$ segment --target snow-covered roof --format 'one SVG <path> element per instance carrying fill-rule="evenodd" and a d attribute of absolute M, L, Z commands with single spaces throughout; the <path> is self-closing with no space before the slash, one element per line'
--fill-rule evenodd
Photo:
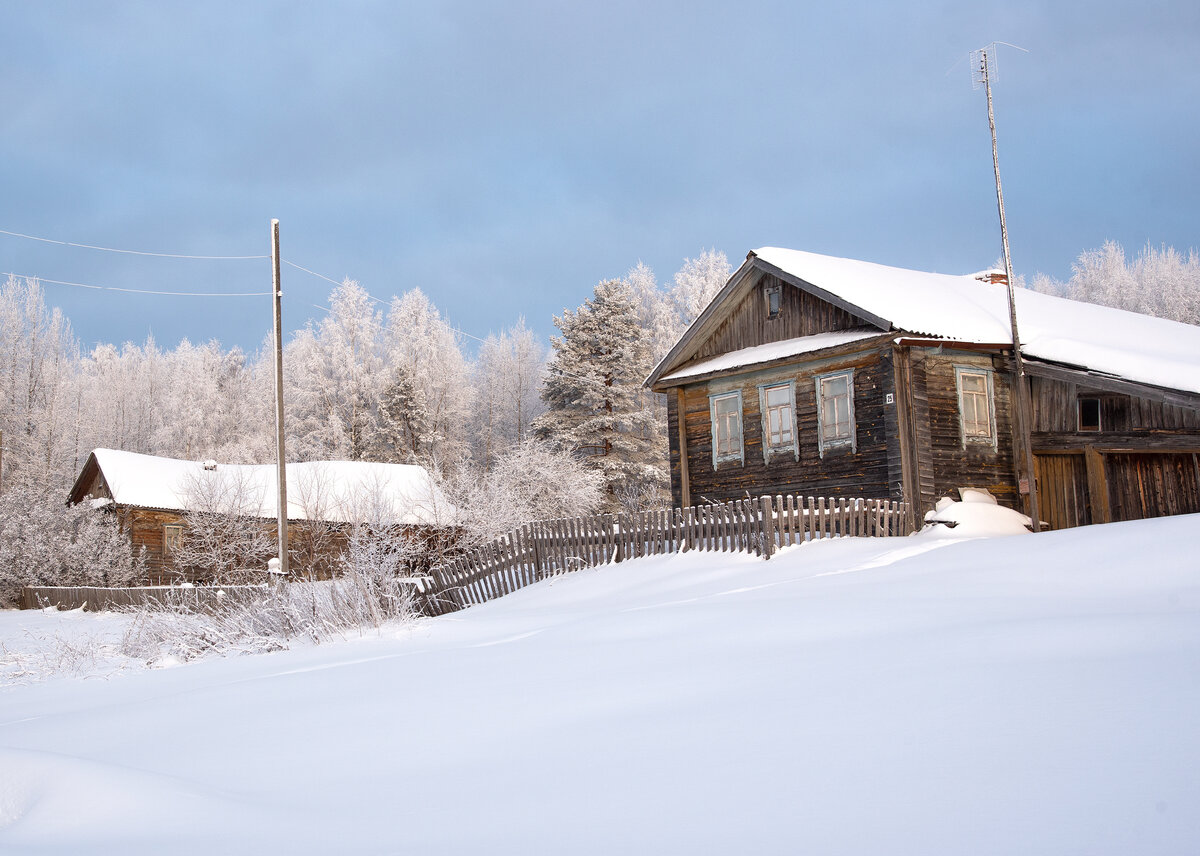
<path fill-rule="evenodd" d="M 407 525 L 434 525 L 448 523 L 454 510 L 423 467 L 415 465 L 343 461 L 320 461 L 286 464 L 288 517 L 293 520 L 314 519 L 340 523 L 362 519 L 381 520 Z M 180 511 L 212 508 L 214 497 L 238 495 L 237 512 L 272 519 L 277 517 L 277 478 L 275 465 L 241 465 L 221 464 L 209 469 L 211 462 L 189 461 L 108 449 L 97 449 L 92 453 L 116 504 Z"/>
<path fill-rule="evenodd" d="M 689 365 L 685 368 L 663 377 L 664 381 L 695 377 L 713 372 L 767 363 L 772 361 L 879 336 L 879 330 L 858 329 L 854 330 L 823 333 L 750 347 L 720 355 Z"/>
<path fill-rule="evenodd" d="M 894 329 L 917 335 L 979 343 L 1011 343 L 1007 289 L 1003 284 L 982 281 L 974 275 L 957 276 L 916 271 L 768 246 L 750 255 L 892 325 Z M 1017 317 L 1024 354 L 1033 358 L 1079 366 L 1136 382 L 1200 393 L 1200 327 L 1016 288 Z"/>

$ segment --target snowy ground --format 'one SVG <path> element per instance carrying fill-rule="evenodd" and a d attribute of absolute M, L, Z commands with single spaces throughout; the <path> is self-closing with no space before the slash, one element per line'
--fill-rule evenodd
<path fill-rule="evenodd" d="M 489 853 L 1186 854 L 1200 849 L 1200 516 L 983 540 L 847 539 L 788 549 L 769 562 L 738 555 L 686 554 L 581 571 L 462 613 L 350 642 L 150 671 L 99 656 L 89 678 L 61 678 L 0 688 L 0 853 Z M 0 612 L 0 640 L 32 657 L 46 636 L 119 636 L 123 618 Z"/>

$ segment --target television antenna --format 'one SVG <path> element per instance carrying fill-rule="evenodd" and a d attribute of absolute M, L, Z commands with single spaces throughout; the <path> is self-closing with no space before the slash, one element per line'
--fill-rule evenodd
<path fill-rule="evenodd" d="M 972 78 L 975 90 L 983 86 L 987 96 L 988 117 L 991 136 L 996 192 L 1002 240 L 1014 357 L 1015 382 L 1017 397 L 1017 433 L 1021 447 L 1020 453 L 1027 481 L 1030 513 L 1033 531 L 1040 532 L 1040 522 L 1035 470 L 1031 440 L 1031 412 L 1017 321 L 1013 274 L 998 157 L 997 138 L 992 97 L 991 82 L 996 72 L 996 60 L 997 44 L 1003 44 L 1027 52 L 1024 48 L 1002 42 L 994 42 L 971 53 Z M 1019 494 L 1022 480 L 1018 466 Z"/>

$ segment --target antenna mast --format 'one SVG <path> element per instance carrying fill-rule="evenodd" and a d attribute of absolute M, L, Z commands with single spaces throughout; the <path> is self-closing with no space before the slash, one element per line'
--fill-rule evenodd
<path fill-rule="evenodd" d="M 1000 173 L 999 169 L 997 139 L 989 74 L 995 66 L 996 43 L 987 46 L 972 53 L 973 77 L 976 88 L 982 83 L 986 91 L 997 199 L 1002 240 L 1014 357 L 1015 386 L 1017 395 L 1016 420 L 1017 435 L 1028 487 L 1030 515 L 1034 532 L 1040 532 L 1040 520 L 1036 481 L 1031 439 L 1031 414 L 1029 396 L 1023 365 L 1022 352 L 1018 330 L 1013 275 Z M 1021 466 L 1017 466 L 1019 488 L 1021 481 Z M 989 69 L 989 56 L 993 67 Z"/>

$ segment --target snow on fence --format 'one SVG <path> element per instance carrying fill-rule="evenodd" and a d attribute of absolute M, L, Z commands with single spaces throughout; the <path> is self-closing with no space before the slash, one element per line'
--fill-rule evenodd
<path fill-rule="evenodd" d="M 535 522 L 524 526 L 431 570 L 434 586 L 424 594 L 425 613 L 437 616 L 510 593 L 546 577 L 629 558 L 691 550 L 752 552 L 767 559 L 779 548 L 818 539 L 847 536 L 896 536 L 909 534 L 907 503 L 883 500 L 806 498 L 792 496 L 766 496 L 729 503 Z"/>
<path fill-rule="evenodd" d="M 101 611 L 157 604 L 184 605 L 197 609 L 211 609 L 241 598 L 261 596 L 266 590 L 266 585 L 234 585 L 230 586 L 151 586 L 123 588 L 38 586 L 21 588 L 20 609 L 33 609 L 53 606 L 63 610 L 84 609 L 90 611 Z"/>

